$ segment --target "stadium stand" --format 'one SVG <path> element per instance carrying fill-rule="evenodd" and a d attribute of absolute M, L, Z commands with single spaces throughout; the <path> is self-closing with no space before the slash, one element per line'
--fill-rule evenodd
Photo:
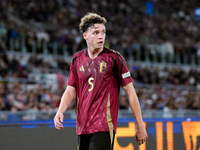
<path fill-rule="evenodd" d="M 0 111 L 41 111 L 50 110 L 54 111 L 58 108 L 60 99 L 63 92 L 69 71 L 69 67 L 70 59 L 73 53 L 85 47 L 85 44 L 78 30 L 79 19 L 87 12 L 96 12 L 110 19 L 106 27 L 107 31 L 107 37 L 105 46 L 119 51 L 127 60 L 138 96 L 143 110 L 193 110 L 200 109 L 200 69 L 200 28 L 198 16 L 195 15 L 194 10 L 199 7 L 198 0 L 191 1 L 183 0 L 152 0 L 148 3 L 144 0 L 139 1 L 133 0 L 89 1 L 67 0 L 66 1 L 58 0 L 51 1 L 41 0 L 30 1 L 24 0 L 19 1 L 13 0 L 1 0 L 0 3 L 0 91 Z M 122 90 L 119 101 L 121 109 L 129 110 L 128 102 Z M 0 116 L 0 120 L 6 119 L 4 116 Z M 25 114 L 24 119 L 30 119 Z M 74 109 L 73 102 L 70 108 Z"/>

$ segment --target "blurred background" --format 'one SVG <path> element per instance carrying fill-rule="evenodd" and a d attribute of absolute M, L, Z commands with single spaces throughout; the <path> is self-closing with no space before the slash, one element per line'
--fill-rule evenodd
<path fill-rule="evenodd" d="M 191 113 L 195 116 L 199 117 L 200 101 L 200 20 L 200 5 L 199 0 L 188 1 L 184 0 L 153 0 L 149 1 L 143 0 L 123 0 L 99 1 L 91 0 L 87 1 L 69 0 L 19 0 L 0 0 L 0 113 L 0 120 L 19 120 L 52 119 L 59 105 L 60 99 L 65 88 L 69 70 L 69 66 L 72 55 L 87 46 L 79 30 L 79 23 L 81 18 L 88 12 L 95 12 L 107 18 L 108 22 L 106 26 L 107 34 L 105 46 L 118 51 L 125 57 L 128 63 L 130 71 L 134 81 L 134 85 L 140 102 L 144 117 L 150 117 L 159 111 L 158 115 L 165 111 L 171 112 L 172 115 L 167 115 L 163 117 L 183 116 Z M 121 90 L 119 102 L 121 112 L 130 112 L 128 101 L 123 90 Z M 19 115 L 12 117 L 11 111 Z M 74 103 L 72 103 L 70 109 L 74 109 Z"/>
<path fill-rule="evenodd" d="M 58 108 L 62 94 L 66 87 L 66 83 L 69 72 L 70 62 L 73 54 L 81 49 L 86 48 L 86 44 L 79 30 L 79 23 L 81 18 L 88 12 L 95 12 L 106 18 L 108 22 L 106 25 L 107 34 L 105 46 L 118 51 L 124 56 L 127 61 L 142 110 L 143 118 L 200 118 L 200 26 L 200 0 L 194 0 L 190 1 L 184 0 L 113 0 L 108 1 L 104 0 L 99 1 L 89 0 L 0 0 L 0 121 L 7 124 L 18 121 L 52 120 Z M 120 106 L 119 114 L 119 118 L 133 118 L 133 115 L 129 107 L 128 100 L 123 90 L 121 90 L 119 101 Z M 70 107 L 66 112 L 65 119 L 75 119 L 74 100 Z"/>

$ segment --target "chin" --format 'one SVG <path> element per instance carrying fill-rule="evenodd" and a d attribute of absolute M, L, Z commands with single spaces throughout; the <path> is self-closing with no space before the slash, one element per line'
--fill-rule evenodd
<path fill-rule="evenodd" d="M 103 45 L 100 45 L 96 47 L 98 49 L 103 48 Z"/>

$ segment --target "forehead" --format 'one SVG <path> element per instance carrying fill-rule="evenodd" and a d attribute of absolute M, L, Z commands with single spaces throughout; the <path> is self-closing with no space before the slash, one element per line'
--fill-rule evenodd
<path fill-rule="evenodd" d="M 105 25 L 103 24 L 95 24 L 91 26 L 87 29 L 92 30 L 105 30 Z"/>

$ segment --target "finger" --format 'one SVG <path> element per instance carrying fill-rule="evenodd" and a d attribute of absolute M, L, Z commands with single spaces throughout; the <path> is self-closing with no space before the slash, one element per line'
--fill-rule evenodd
<path fill-rule="evenodd" d="M 60 129 L 58 130 L 63 129 L 63 125 L 61 124 L 55 124 L 56 129 Z"/>
<path fill-rule="evenodd" d="M 61 126 L 61 123 L 59 121 L 55 120 L 54 123 L 55 127 Z"/>
<path fill-rule="evenodd" d="M 139 145 L 144 144 L 146 140 L 144 139 L 138 141 Z"/>
<path fill-rule="evenodd" d="M 140 140 L 139 143 L 139 145 L 143 144 L 143 140 Z"/>
<path fill-rule="evenodd" d="M 138 143 L 138 137 L 136 135 L 136 140 Z"/>
<path fill-rule="evenodd" d="M 59 122 L 59 121 L 56 117 L 54 120 L 54 124 L 56 129 L 62 129 L 63 128 L 63 124 Z"/>
<path fill-rule="evenodd" d="M 59 126 L 57 129 L 61 130 L 62 128 L 63 130 L 63 126 Z"/>
<path fill-rule="evenodd" d="M 56 122 L 57 125 L 62 126 L 62 124 L 58 119 Z"/>
<path fill-rule="evenodd" d="M 62 126 L 62 124 L 58 119 L 55 124 L 58 126 Z"/>
<path fill-rule="evenodd" d="M 143 145 L 146 141 L 144 138 L 142 141 L 142 143 Z"/>
<path fill-rule="evenodd" d="M 63 123 L 58 122 L 55 124 L 55 126 L 60 127 L 64 126 L 61 124 Z"/>
<path fill-rule="evenodd" d="M 63 116 L 61 114 L 60 118 L 60 121 L 63 122 Z"/>

